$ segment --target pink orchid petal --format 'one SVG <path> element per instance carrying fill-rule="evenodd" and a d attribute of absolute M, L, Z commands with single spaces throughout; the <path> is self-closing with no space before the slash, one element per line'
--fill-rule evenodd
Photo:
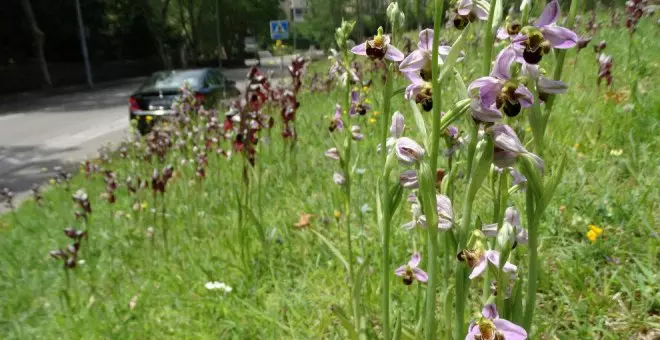
<path fill-rule="evenodd" d="M 557 26 L 549 26 L 541 28 L 542 34 L 546 40 L 550 41 L 553 48 L 562 49 L 567 49 L 576 46 L 578 39 L 578 37 L 576 33 L 566 28 Z"/>
<path fill-rule="evenodd" d="M 560 14 L 560 8 L 558 2 L 555 0 L 553 0 L 545 7 L 536 25 L 538 27 L 542 27 L 554 24 L 557 20 Z"/>

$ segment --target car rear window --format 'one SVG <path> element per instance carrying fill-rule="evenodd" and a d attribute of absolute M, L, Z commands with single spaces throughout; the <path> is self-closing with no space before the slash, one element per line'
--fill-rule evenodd
<path fill-rule="evenodd" d="M 141 91 L 159 89 L 166 89 L 179 88 L 183 87 L 184 83 L 188 82 L 192 88 L 198 88 L 202 85 L 204 70 L 192 70 L 190 71 L 170 71 L 158 72 L 152 75 L 140 88 Z"/>

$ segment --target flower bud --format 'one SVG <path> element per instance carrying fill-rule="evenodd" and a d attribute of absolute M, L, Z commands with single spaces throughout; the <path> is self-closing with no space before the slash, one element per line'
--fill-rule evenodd
<path fill-rule="evenodd" d="M 339 160 L 340 159 L 340 155 L 339 152 L 336 147 L 334 147 L 329 149 L 323 154 L 327 157 L 335 160 Z"/>
<path fill-rule="evenodd" d="M 333 181 L 338 185 L 344 185 L 346 181 L 344 175 L 338 172 L 335 172 L 333 175 Z"/>
<path fill-rule="evenodd" d="M 425 151 L 418 143 L 411 139 L 406 137 L 401 137 L 396 141 L 395 148 L 395 152 L 397 157 L 402 164 L 408 165 L 412 165 L 422 160 L 424 156 Z"/>
<path fill-rule="evenodd" d="M 405 188 L 410 189 L 417 189 L 419 186 L 417 174 L 417 170 L 407 170 L 402 173 L 399 175 L 401 185 Z"/>
<path fill-rule="evenodd" d="M 405 124 L 404 126 L 404 116 L 398 111 L 392 115 L 392 122 L 390 128 L 390 132 L 392 137 L 397 138 L 401 137 L 401 133 L 402 135 Z"/>

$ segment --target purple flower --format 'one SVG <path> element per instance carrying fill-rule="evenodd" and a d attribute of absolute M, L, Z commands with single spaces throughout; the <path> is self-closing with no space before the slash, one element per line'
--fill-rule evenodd
<path fill-rule="evenodd" d="M 336 130 L 342 131 L 344 127 L 344 124 L 342 118 L 341 120 L 342 113 L 342 109 L 340 105 L 336 103 L 336 110 L 333 119 L 330 124 L 329 129 L 330 132 L 334 132 Z"/>
<path fill-rule="evenodd" d="M 384 35 L 382 27 L 379 27 L 377 35 L 374 38 L 352 48 L 351 52 L 357 55 L 368 56 L 374 59 L 382 59 L 384 58 L 392 61 L 399 62 L 403 60 L 404 56 L 402 52 L 392 45 L 390 45 L 390 38 L 388 35 Z"/>
<path fill-rule="evenodd" d="M 344 185 L 346 181 L 344 175 L 338 172 L 335 172 L 333 175 L 333 181 L 338 185 Z"/>
<path fill-rule="evenodd" d="M 433 29 L 424 29 L 419 34 L 418 49 L 410 53 L 399 65 L 399 70 L 404 73 L 414 72 L 419 74 L 423 80 L 430 81 L 432 74 L 432 53 L 434 34 Z M 438 52 L 440 57 L 439 61 L 440 65 L 444 60 L 451 50 L 451 46 L 439 46 Z"/>
<path fill-rule="evenodd" d="M 531 107 L 533 100 L 533 96 L 529 90 L 523 85 L 512 79 L 511 80 L 510 68 L 516 57 L 516 52 L 514 48 L 510 46 L 501 51 L 497 56 L 494 67 L 489 76 L 479 78 L 473 81 L 468 88 L 468 93 L 473 99 L 471 105 L 473 118 L 483 122 L 495 122 L 503 118 L 500 109 L 508 116 L 512 117 L 518 115 L 522 108 Z"/>
<path fill-rule="evenodd" d="M 469 277 L 471 280 L 481 275 L 486 269 L 489 263 L 493 264 L 497 268 L 499 268 L 500 256 L 500 252 L 493 250 L 487 250 L 484 252 L 480 251 L 468 252 L 467 257 L 468 257 L 467 262 L 472 271 Z M 503 272 L 516 272 L 518 267 L 508 262 L 506 262 L 503 267 Z"/>
<path fill-rule="evenodd" d="M 333 147 L 329 149 L 324 153 L 325 156 L 334 160 L 338 160 L 340 159 L 340 155 L 339 152 L 336 147 Z"/>
<path fill-rule="evenodd" d="M 453 23 L 456 29 L 464 29 L 468 23 L 476 21 L 476 19 L 483 20 L 488 20 L 488 8 L 484 8 L 479 6 L 471 0 L 461 0 L 459 3 L 455 13 L 454 14 Z"/>
<path fill-rule="evenodd" d="M 351 91 L 351 100 L 349 114 L 352 118 L 358 114 L 363 116 L 366 115 L 367 111 L 371 109 L 371 106 L 365 103 L 365 99 L 360 96 L 359 92 L 355 91 Z"/>
<path fill-rule="evenodd" d="M 417 267 L 421 261 L 421 257 L 419 253 L 415 252 L 412 256 L 410 260 L 407 264 L 400 267 L 395 270 L 395 275 L 403 278 L 403 283 L 407 285 L 412 284 L 414 280 L 416 280 L 423 283 L 428 281 L 428 277 L 427 273 Z"/>
<path fill-rule="evenodd" d="M 551 48 L 565 49 L 574 47 L 578 43 L 578 38 L 576 33 L 566 28 L 558 26 L 555 24 L 560 14 L 560 8 L 557 0 L 552 0 L 545 8 L 538 21 L 534 27 L 526 27 L 521 30 L 521 34 L 517 36 L 513 39 L 514 44 L 523 49 L 523 56 L 528 63 L 533 64 L 537 64 L 541 60 L 542 56 L 549 53 Z"/>
<path fill-rule="evenodd" d="M 390 127 L 390 131 L 391 135 L 393 138 L 397 138 L 401 137 L 402 134 L 405 126 L 404 123 L 404 116 L 398 111 L 396 111 L 392 116 L 392 122 Z"/>
<path fill-rule="evenodd" d="M 421 103 L 424 110 L 428 112 L 432 110 L 432 84 L 422 79 L 419 72 L 408 72 L 403 74 L 411 83 L 406 87 L 405 92 L 405 97 L 407 100 L 414 99 L 416 103 L 420 104 Z"/>
<path fill-rule="evenodd" d="M 513 228 L 516 238 L 516 242 L 522 244 L 528 244 L 528 234 L 526 230 L 521 226 L 520 215 L 518 211 L 515 207 L 508 207 L 505 212 L 503 222 L 510 224 Z M 483 233 L 488 237 L 496 237 L 498 232 L 497 227 L 497 223 L 493 224 L 484 225 L 482 228 Z"/>
<path fill-rule="evenodd" d="M 395 147 L 395 153 L 400 162 L 405 165 L 413 165 L 422 160 L 424 156 L 425 152 L 423 148 L 419 144 L 413 140 L 407 137 L 401 137 L 396 140 Z"/>
<path fill-rule="evenodd" d="M 544 169 L 544 161 L 536 155 L 526 150 L 520 141 L 515 132 L 510 126 L 502 124 L 495 124 L 490 129 L 493 139 L 495 149 L 493 159 L 493 163 L 500 168 L 506 168 L 514 165 L 518 157 L 521 156 L 527 157 L 533 160 L 542 172 Z"/>
<path fill-rule="evenodd" d="M 527 333 L 523 328 L 507 320 L 499 318 L 499 316 L 495 305 L 491 304 L 486 304 L 482 310 L 482 318 L 479 320 L 470 324 L 465 340 L 497 339 L 516 340 L 523 340 L 527 339 Z"/>

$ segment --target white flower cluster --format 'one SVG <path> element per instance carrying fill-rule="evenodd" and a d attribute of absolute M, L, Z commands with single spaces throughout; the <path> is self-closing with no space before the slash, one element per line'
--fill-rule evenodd
<path fill-rule="evenodd" d="M 232 287 L 222 282 L 215 281 L 213 282 L 208 282 L 205 284 L 205 288 L 209 290 L 215 290 L 219 289 L 224 291 L 226 293 L 230 293 L 233 289 Z"/>

